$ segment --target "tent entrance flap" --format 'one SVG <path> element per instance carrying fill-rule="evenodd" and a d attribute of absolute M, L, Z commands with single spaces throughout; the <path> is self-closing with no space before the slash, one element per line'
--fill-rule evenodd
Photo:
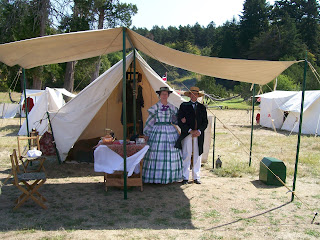
<path fill-rule="evenodd" d="M 122 106 L 122 73 L 121 61 L 111 69 L 104 73 L 82 91 L 73 99 L 65 105 L 56 113 L 50 113 L 57 145 L 62 161 L 64 161 L 69 151 L 77 142 L 92 139 L 99 138 L 105 135 L 105 128 L 109 128 L 113 130 L 117 139 L 123 139 L 123 126 L 121 122 Z M 138 94 L 142 95 L 143 99 L 137 100 L 137 121 L 139 121 L 139 115 L 141 116 L 141 127 L 148 117 L 148 109 L 159 100 L 158 96 L 155 91 L 159 90 L 160 86 L 166 86 L 170 88 L 154 71 L 142 58 L 137 52 L 136 54 L 137 59 L 136 66 L 136 71 L 140 73 L 138 76 L 138 82 L 136 90 Z M 169 98 L 169 102 L 178 107 L 184 100 L 174 91 Z M 133 113 L 132 108 L 127 110 L 128 116 L 128 120 L 133 121 Z M 131 53 L 127 56 L 127 67 L 133 61 L 128 61 L 132 57 Z M 132 90 L 126 92 L 131 92 L 131 96 L 127 96 L 128 102 L 132 102 Z M 128 79 L 128 88 L 133 83 Z M 132 135 L 133 128 L 131 128 L 128 137 Z M 132 71 L 128 67 L 127 72 Z M 142 114 L 138 114 L 139 110 Z"/>

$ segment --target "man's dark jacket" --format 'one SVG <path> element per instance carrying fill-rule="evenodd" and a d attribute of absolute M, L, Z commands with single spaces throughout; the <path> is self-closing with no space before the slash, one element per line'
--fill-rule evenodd
<path fill-rule="evenodd" d="M 196 112 L 194 109 L 192 105 L 191 101 L 189 102 L 185 102 L 181 104 L 178 113 L 178 125 L 181 129 L 181 134 L 176 143 L 175 147 L 181 149 L 182 149 L 182 145 L 181 142 L 185 137 L 189 135 L 188 131 L 190 130 L 188 129 L 196 130 L 200 130 L 202 134 L 198 137 L 199 157 L 203 152 L 204 136 L 204 132 L 207 127 L 208 123 L 206 107 L 202 104 L 198 102 L 197 103 Z M 186 119 L 186 123 L 181 123 L 181 119 L 185 117 Z M 195 128 L 195 124 L 197 121 L 197 128 Z"/>

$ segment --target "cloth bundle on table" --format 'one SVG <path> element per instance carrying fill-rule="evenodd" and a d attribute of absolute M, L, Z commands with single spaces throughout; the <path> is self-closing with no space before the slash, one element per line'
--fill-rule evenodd
<path fill-rule="evenodd" d="M 173 105 L 169 103 L 165 106 L 163 106 L 160 101 L 148 110 L 149 114 L 144 130 L 144 134 L 149 137 L 148 142 L 150 148 L 148 152 L 146 153 L 143 164 L 143 181 L 146 183 L 157 183 L 166 184 L 168 183 L 182 181 L 182 158 L 180 149 L 174 147 L 179 135 L 175 127 L 170 123 L 177 124 L 177 115 L 178 109 Z"/>
<path fill-rule="evenodd" d="M 94 168 L 95 172 L 104 172 L 110 174 L 111 174 L 115 171 L 123 171 L 124 169 L 124 164 L 123 157 L 109 148 L 108 146 L 104 145 L 99 145 L 94 152 Z M 139 151 L 131 156 L 130 156 L 126 158 L 127 166 L 128 177 L 130 177 L 133 173 L 139 173 L 140 171 L 139 164 L 141 160 L 144 156 L 149 148 L 148 144 Z"/>

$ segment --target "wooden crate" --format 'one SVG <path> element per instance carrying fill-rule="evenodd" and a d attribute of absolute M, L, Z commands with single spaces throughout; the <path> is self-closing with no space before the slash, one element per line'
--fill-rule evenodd
<path fill-rule="evenodd" d="M 112 174 L 104 173 L 104 180 L 105 190 L 107 191 L 109 186 L 110 188 L 111 186 L 120 187 L 124 188 L 124 184 L 123 171 L 116 171 Z M 133 173 L 130 177 L 127 177 L 127 185 L 128 187 L 135 186 L 140 187 L 140 190 L 143 191 L 142 173 L 143 159 L 140 162 L 140 172 L 137 174 Z"/>

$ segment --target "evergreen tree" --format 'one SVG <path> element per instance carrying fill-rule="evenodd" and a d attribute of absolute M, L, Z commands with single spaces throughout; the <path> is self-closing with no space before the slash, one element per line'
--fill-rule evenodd
<path fill-rule="evenodd" d="M 250 47 L 250 45 L 254 38 L 260 35 L 260 33 L 267 31 L 269 27 L 269 22 L 268 24 L 270 7 L 266 2 L 266 0 L 246 0 L 244 4 L 242 15 L 240 21 L 240 39 L 242 52 L 244 58 L 247 58 L 247 52 Z"/>
<path fill-rule="evenodd" d="M 296 60 L 303 59 L 303 55 L 305 47 L 301 39 L 301 36 L 298 31 L 296 27 L 295 20 L 291 18 L 288 14 L 285 14 L 280 22 L 274 23 L 268 31 L 260 34 L 260 36 L 255 38 L 253 41 L 249 51 L 249 59 L 272 60 L 284 60 L 289 58 Z"/>
<path fill-rule="evenodd" d="M 239 46 L 239 40 L 238 42 L 239 36 L 239 28 L 237 24 L 235 19 L 234 18 L 232 22 L 228 22 L 228 21 L 224 24 L 222 28 L 223 36 L 222 42 L 221 49 L 219 52 L 218 56 L 224 58 L 238 58 L 240 57 Z"/>
<path fill-rule="evenodd" d="M 308 47 L 310 51 L 314 54 L 319 54 L 319 48 L 320 32 L 319 23 L 320 25 L 319 7 L 319 3 L 315 0 L 309 0 L 303 3 L 303 5 L 304 15 L 301 21 L 301 27 L 300 29 L 302 38 L 304 42 Z M 319 61 L 320 63 L 320 58 Z"/>

